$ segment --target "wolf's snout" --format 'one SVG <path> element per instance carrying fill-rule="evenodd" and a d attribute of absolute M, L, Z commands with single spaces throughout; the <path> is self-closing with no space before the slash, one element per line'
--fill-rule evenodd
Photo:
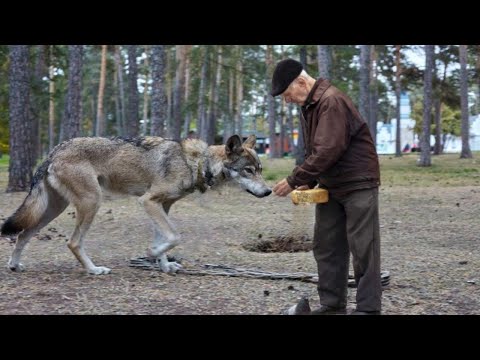
<path fill-rule="evenodd" d="M 269 196 L 272 192 L 272 190 L 268 189 L 270 190 L 265 191 L 263 195 L 265 198 L 265 196 Z"/>

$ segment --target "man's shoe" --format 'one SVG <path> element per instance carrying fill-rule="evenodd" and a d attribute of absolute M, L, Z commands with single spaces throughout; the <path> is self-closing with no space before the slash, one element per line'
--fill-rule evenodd
<path fill-rule="evenodd" d="M 311 315 L 345 315 L 346 313 L 346 307 L 339 307 L 341 308 L 324 305 L 321 305 L 320 308 L 316 309 L 311 312 Z"/>
<path fill-rule="evenodd" d="M 381 315 L 381 311 L 371 311 L 365 312 L 367 311 L 361 311 L 355 310 L 349 315 Z"/>

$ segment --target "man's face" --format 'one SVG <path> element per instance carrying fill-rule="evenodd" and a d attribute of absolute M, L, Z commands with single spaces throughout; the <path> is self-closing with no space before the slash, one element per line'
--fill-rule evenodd
<path fill-rule="evenodd" d="M 308 96 L 309 92 L 306 86 L 306 81 L 302 78 L 298 78 L 292 82 L 289 86 L 281 95 L 284 99 L 286 103 L 294 103 L 300 105 L 304 104 Z"/>

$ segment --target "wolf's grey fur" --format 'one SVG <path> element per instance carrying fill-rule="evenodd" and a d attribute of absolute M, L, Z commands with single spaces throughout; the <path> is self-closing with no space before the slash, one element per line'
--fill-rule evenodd
<path fill-rule="evenodd" d="M 19 235 L 7 267 L 13 270 L 21 270 L 20 258 L 23 248 L 33 235 L 64 211 L 70 202 L 75 206 L 77 223 L 74 231 L 67 245 L 89 274 L 106 274 L 110 272 L 110 268 L 95 266 L 84 250 L 83 240 L 99 208 L 102 198 L 105 194 L 136 195 L 153 222 L 156 234 L 148 254 L 159 259 L 163 272 L 175 272 L 181 267 L 178 263 L 167 261 L 166 252 L 178 244 L 181 238 L 168 219 L 168 211 L 175 202 L 195 190 L 204 192 L 211 187 L 228 182 L 236 183 L 243 189 L 258 197 L 268 196 L 272 191 L 263 179 L 261 163 L 254 149 L 256 138 L 252 135 L 243 143 L 238 135 L 231 136 L 225 145 L 211 146 L 200 140 L 186 140 L 178 142 L 158 137 L 128 138 L 75 138 L 62 143 L 53 149 L 46 161 L 38 168 L 29 193 L 20 207 L 3 225 L 1 231 L 3 235 Z"/>

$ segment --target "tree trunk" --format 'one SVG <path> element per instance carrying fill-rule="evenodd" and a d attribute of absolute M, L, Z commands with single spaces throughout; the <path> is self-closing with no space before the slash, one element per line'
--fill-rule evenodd
<path fill-rule="evenodd" d="M 480 46 L 477 45 L 477 53 L 476 64 L 477 82 L 477 114 L 480 114 Z"/>
<path fill-rule="evenodd" d="M 61 135 L 61 141 L 81 136 L 81 127 L 80 127 L 82 115 L 81 101 L 82 83 L 83 51 L 84 53 L 83 45 L 68 45 L 69 58 L 68 89 L 64 122 L 63 120 Z"/>
<path fill-rule="evenodd" d="M 370 88 L 369 84 L 370 80 L 370 45 L 361 45 L 360 48 L 360 88 L 359 111 L 365 121 L 368 122 L 370 117 L 369 114 L 369 98 Z"/>
<path fill-rule="evenodd" d="M 243 118 L 242 113 L 243 91 L 243 49 L 242 45 L 237 45 L 237 52 L 236 81 L 236 93 L 235 116 L 235 122 L 237 130 L 237 134 L 242 138 L 243 134 Z"/>
<path fill-rule="evenodd" d="M 434 154 L 439 156 L 442 152 L 442 145 L 441 136 L 442 132 L 441 119 L 441 100 L 438 96 L 434 101 L 435 131 L 435 137 Z"/>
<path fill-rule="evenodd" d="M 434 45 L 425 45 L 425 49 L 426 61 L 424 79 L 424 98 L 423 121 L 423 127 L 421 143 L 421 152 L 420 157 L 419 166 L 431 166 L 430 145 L 430 135 L 431 115 L 432 93 L 432 74 L 434 58 Z"/>
<path fill-rule="evenodd" d="M 114 60 L 115 62 L 114 70 L 113 75 L 113 92 L 114 100 L 115 112 L 116 132 L 117 136 L 121 136 L 121 127 L 122 129 L 121 122 L 120 96 L 119 93 L 118 69 L 116 65 L 116 60 Z"/>
<path fill-rule="evenodd" d="M 302 119 L 302 114 L 300 106 L 299 109 L 299 122 L 298 129 L 299 127 L 298 136 L 297 149 L 296 162 L 295 162 L 297 166 L 302 164 L 305 160 L 305 153 L 304 130 L 304 122 Z M 300 61 L 305 69 L 306 68 L 307 62 L 307 55 L 306 46 L 302 46 L 300 49 Z"/>
<path fill-rule="evenodd" d="M 186 60 L 185 79 L 185 91 L 184 95 L 185 103 L 189 102 L 191 77 L 190 72 L 191 68 L 190 63 L 190 58 L 188 55 Z M 185 138 L 187 138 L 189 133 L 190 128 L 191 116 L 191 112 L 188 108 L 188 106 L 187 105 L 186 113 L 184 119 L 184 134 Z"/>
<path fill-rule="evenodd" d="M 462 148 L 460 158 L 472 158 L 473 156 L 470 148 L 469 139 L 470 139 L 469 132 L 470 125 L 469 124 L 468 96 L 468 83 L 467 60 L 467 45 L 460 45 L 459 49 L 460 59 L 460 89 L 461 111 L 462 120 L 461 123 L 461 130 Z"/>
<path fill-rule="evenodd" d="M 376 145 L 377 125 L 378 101 L 378 95 L 377 72 L 377 55 L 375 45 L 371 45 L 370 72 L 370 78 L 369 109 L 369 116 L 368 123 L 374 144 Z"/>
<path fill-rule="evenodd" d="M 42 107 L 41 100 L 44 96 L 43 91 L 43 79 L 47 73 L 46 61 L 45 57 L 47 48 L 47 45 L 38 45 L 37 50 L 35 69 L 33 79 L 35 92 L 33 95 L 31 103 L 31 111 L 32 137 L 31 141 L 32 145 L 32 164 L 35 164 L 41 153 L 41 119 Z"/>
<path fill-rule="evenodd" d="M 153 45 L 152 48 L 152 103 L 152 115 L 151 136 L 164 136 L 165 132 L 164 132 L 168 109 L 167 98 L 165 92 L 165 62 L 166 58 L 165 47 L 164 45 Z"/>
<path fill-rule="evenodd" d="M 276 145 L 276 133 L 275 129 L 276 125 L 275 114 L 275 102 L 274 97 L 270 95 L 271 89 L 272 78 L 274 69 L 273 49 L 273 45 L 267 45 L 266 52 L 266 62 L 267 74 L 266 78 L 268 93 L 267 97 L 268 109 L 269 138 L 269 158 L 274 158 L 278 157 L 278 153 Z"/>
<path fill-rule="evenodd" d="M 185 81 L 185 70 L 186 60 L 188 49 L 188 45 L 176 45 L 176 60 L 177 64 L 175 80 L 175 85 L 173 101 L 173 121 L 171 131 L 171 137 L 175 140 L 180 140 L 181 136 L 182 112 L 183 98 L 182 94 L 184 93 Z"/>
<path fill-rule="evenodd" d="M 52 65 L 53 61 L 53 54 L 50 55 L 49 77 L 49 111 L 48 132 L 49 148 L 49 152 L 54 149 L 55 143 L 55 103 L 54 99 L 55 91 L 54 70 L 54 66 Z"/>
<path fill-rule="evenodd" d="M 282 98 L 281 105 L 281 109 L 279 121 L 280 129 L 280 143 L 278 156 L 281 158 L 284 156 L 285 151 L 284 147 L 285 137 L 285 119 L 286 113 L 285 106 L 285 102 Z"/>
<path fill-rule="evenodd" d="M 209 64 L 209 48 L 207 45 L 204 49 L 202 66 L 201 69 L 201 73 L 198 102 L 197 128 L 197 132 L 198 136 L 201 140 L 206 141 L 206 133 L 205 129 L 206 125 L 205 97 L 205 92 L 207 80 L 207 71 Z"/>
<path fill-rule="evenodd" d="M 150 58 L 149 49 L 147 45 L 145 49 L 146 56 L 144 61 L 145 77 L 145 81 L 143 95 L 143 117 L 142 115 L 143 121 L 142 132 L 143 136 L 147 136 L 148 134 L 148 113 L 149 93 L 148 88 L 150 67 L 149 64 L 149 56 Z"/>
<path fill-rule="evenodd" d="M 222 50 L 221 45 L 218 45 L 217 54 L 215 77 L 211 83 L 211 93 L 209 111 L 209 117 L 207 131 L 207 144 L 215 144 L 216 126 L 218 112 L 218 106 L 220 87 L 222 64 Z"/>
<path fill-rule="evenodd" d="M 396 116 L 397 120 L 396 125 L 396 157 L 402 156 L 401 141 L 401 116 L 400 112 L 401 106 L 400 102 L 401 94 L 401 73 L 402 73 L 400 57 L 401 45 L 396 45 L 396 79 L 395 83 L 396 105 Z"/>
<path fill-rule="evenodd" d="M 232 129 L 232 125 L 233 121 L 232 120 L 234 116 L 233 106 L 234 100 L 234 73 L 231 67 L 228 70 L 228 86 L 227 105 L 228 111 L 227 115 L 223 119 L 223 127 L 224 131 L 223 136 L 223 142 L 224 144 L 233 133 Z"/>
<path fill-rule="evenodd" d="M 97 109 L 96 122 L 95 135 L 100 137 L 105 135 L 105 131 L 106 129 L 105 124 L 104 107 L 103 102 L 104 104 L 105 81 L 106 75 L 106 65 L 107 49 L 107 45 L 102 45 L 101 60 L 100 74 L 98 94 L 97 101 Z"/>
<path fill-rule="evenodd" d="M 326 79 L 330 79 L 330 49 L 329 45 L 317 45 L 318 59 L 319 78 L 320 77 Z"/>
<path fill-rule="evenodd" d="M 31 126 L 29 116 L 29 93 L 30 85 L 29 62 L 29 49 L 28 45 L 9 45 L 10 57 L 9 96 L 9 128 L 10 132 L 9 145 L 10 150 L 9 173 L 9 179 L 6 192 L 27 191 L 32 179 L 32 169 L 33 165 L 32 160 Z"/>
<path fill-rule="evenodd" d="M 129 72 L 128 75 L 128 105 L 126 127 L 126 135 L 129 137 L 137 137 L 139 130 L 139 96 L 137 82 L 138 77 L 137 54 L 137 45 L 127 45 L 128 53 Z"/>
<path fill-rule="evenodd" d="M 294 143 L 294 135 L 293 114 L 292 115 L 293 108 L 293 104 L 289 103 L 287 107 L 288 108 L 287 119 L 288 127 L 290 132 L 289 141 L 289 148 L 292 155 L 295 156 L 297 155 L 297 150 Z"/>
<path fill-rule="evenodd" d="M 118 79 L 119 90 L 120 104 L 120 109 L 121 117 L 118 123 L 118 132 L 121 136 L 125 135 L 126 131 L 126 114 L 125 97 L 123 75 L 123 62 L 121 57 L 120 46 L 115 44 L 115 52 L 114 56 L 115 62 L 115 66 L 117 71 Z"/>

